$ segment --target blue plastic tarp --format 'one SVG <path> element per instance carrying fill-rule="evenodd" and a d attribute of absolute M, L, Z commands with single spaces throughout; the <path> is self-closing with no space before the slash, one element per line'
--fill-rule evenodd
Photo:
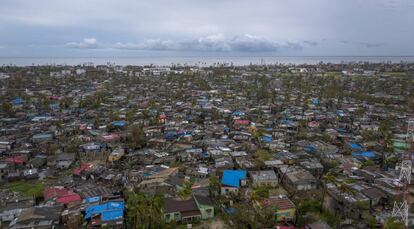
<path fill-rule="evenodd" d="M 119 127 L 123 127 L 127 125 L 127 122 L 125 121 L 116 121 L 112 122 L 112 125 Z"/>
<path fill-rule="evenodd" d="M 370 158 L 371 159 L 376 157 L 376 154 L 372 151 L 365 151 L 363 152 L 356 152 L 352 153 L 353 158 L 354 157 L 358 157 L 361 156 L 366 158 Z"/>
<path fill-rule="evenodd" d="M 113 211 L 107 211 L 103 212 L 101 217 L 102 221 L 113 221 L 118 219 L 122 219 L 123 217 L 123 210 L 117 210 Z"/>
<path fill-rule="evenodd" d="M 85 198 L 85 202 L 88 203 L 92 203 L 100 201 L 101 197 L 99 196 L 94 196 L 96 197 L 91 197 Z"/>
<path fill-rule="evenodd" d="M 309 153 L 314 153 L 318 151 L 316 150 L 318 150 L 316 146 L 312 144 L 306 146 L 305 145 L 304 150 Z"/>
<path fill-rule="evenodd" d="M 362 146 L 357 143 L 349 142 L 348 144 L 351 148 L 355 150 L 362 151 L 363 150 Z"/>
<path fill-rule="evenodd" d="M 262 136 L 261 139 L 263 142 L 268 142 L 266 143 L 272 142 L 273 138 L 270 136 Z"/>
<path fill-rule="evenodd" d="M 234 187 L 240 187 L 240 181 L 244 179 L 246 179 L 246 174 L 247 174 L 245 170 L 224 170 L 221 184 L 226 185 Z"/>
<path fill-rule="evenodd" d="M 245 112 L 241 111 L 234 111 L 232 115 L 235 116 L 241 116 L 245 115 Z"/>
<path fill-rule="evenodd" d="M 345 116 L 345 114 L 343 110 L 337 110 L 336 114 L 338 114 L 336 115 L 343 117 L 341 116 Z"/>
<path fill-rule="evenodd" d="M 17 98 L 13 100 L 12 99 L 12 103 L 11 101 L 12 105 L 20 105 L 24 103 L 24 100 L 20 99 L 22 98 Z"/>
<path fill-rule="evenodd" d="M 91 206 L 86 208 L 85 213 L 85 218 L 90 218 L 95 215 L 99 215 L 109 211 L 123 211 L 125 207 L 124 202 L 122 201 L 111 201 L 102 204 Z"/>

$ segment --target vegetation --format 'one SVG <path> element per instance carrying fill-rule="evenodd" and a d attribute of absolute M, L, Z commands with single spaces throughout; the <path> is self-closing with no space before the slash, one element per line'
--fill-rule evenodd
<path fill-rule="evenodd" d="M 145 146 L 146 144 L 145 134 L 142 127 L 141 127 L 137 125 L 132 125 L 129 130 L 128 140 L 129 146 L 133 149 L 139 149 Z"/>
<path fill-rule="evenodd" d="M 164 224 L 163 209 L 163 197 L 160 195 L 149 196 L 142 193 L 136 192 L 128 192 L 126 195 L 127 202 L 126 203 L 126 207 L 127 227 L 129 228 L 138 229 L 163 228 Z"/>
<path fill-rule="evenodd" d="M 3 102 L 1 108 L 1 112 L 2 112 L 8 115 L 12 115 L 13 111 L 13 108 L 11 104 L 7 102 Z"/>
<path fill-rule="evenodd" d="M 214 197 L 218 195 L 220 190 L 221 190 L 221 183 L 217 176 L 210 176 L 209 181 L 209 192 L 210 196 Z"/>
<path fill-rule="evenodd" d="M 266 150 L 264 149 L 260 149 L 256 151 L 255 156 L 258 160 L 263 162 L 269 160 L 270 158 L 270 153 Z"/>
<path fill-rule="evenodd" d="M 14 181 L 16 182 L 7 183 L 6 188 L 13 192 L 16 192 L 21 194 L 24 196 L 29 197 L 33 197 L 38 198 L 43 196 L 43 191 L 46 185 L 42 182 L 33 183 L 22 181 Z"/>
<path fill-rule="evenodd" d="M 275 215 L 276 209 L 272 207 L 254 208 L 250 206 L 242 205 L 241 204 L 233 206 L 236 210 L 234 214 L 229 215 L 228 220 L 232 220 L 234 228 L 248 229 L 251 228 L 270 228 L 274 226 L 275 222 Z"/>
<path fill-rule="evenodd" d="M 252 199 L 255 200 L 259 200 L 259 201 L 265 198 L 268 198 L 269 196 L 269 189 L 265 187 L 258 187 L 253 189 Z"/>
<path fill-rule="evenodd" d="M 186 199 L 191 196 L 192 192 L 192 187 L 193 183 L 190 181 L 185 181 L 183 187 L 178 191 L 177 195 L 182 199 Z"/>
<path fill-rule="evenodd" d="M 403 224 L 401 222 L 394 218 L 390 218 L 385 222 L 384 227 L 384 229 L 401 229 L 405 228 Z"/>

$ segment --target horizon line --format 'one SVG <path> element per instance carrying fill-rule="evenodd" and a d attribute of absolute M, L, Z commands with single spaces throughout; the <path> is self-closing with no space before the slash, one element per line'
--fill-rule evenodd
<path fill-rule="evenodd" d="M 276 58 L 280 57 L 285 58 L 308 57 L 324 57 L 322 58 L 329 57 L 363 57 L 361 58 L 368 57 L 414 57 L 414 55 L 293 55 L 271 56 L 258 56 L 254 55 L 250 56 L 248 55 L 238 55 L 224 56 L 216 55 L 218 56 L 210 55 L 196 55 L 192 56 L 168 55 L 162 55 L 156 56 L 147 55 L 143 56 L 0 56 L 1 59 L 14 58 L 149 58 L 172 57 L 189 58 L 202 57 L 215 57 L 222 58 L 237 57 L 256 58 L 254 57 L 261 58 Z"/>

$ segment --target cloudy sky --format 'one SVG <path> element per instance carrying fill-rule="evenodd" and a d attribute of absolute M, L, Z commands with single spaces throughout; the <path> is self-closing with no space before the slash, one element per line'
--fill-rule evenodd
<path fill-rule="evenodd" d="M 0 56 L 100 56 L 169 55 L 178 53 L 182 55 L 236 55 L 301 56 L 383 56 L 414 55 L 414 0 L 150 0 L 146 1 L 124 0 L 1 0 L 0 15 Z"/>

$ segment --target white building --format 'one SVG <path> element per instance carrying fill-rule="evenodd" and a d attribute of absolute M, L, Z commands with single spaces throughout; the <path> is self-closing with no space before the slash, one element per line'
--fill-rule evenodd
<path fill-rule="evenodd" d="M 145 74 L 158 75 L 165 75 L 170 73 L 171 69 L 167 67 L 152 67 L 150 68 L 144 68 L 143 70 Z"/>

